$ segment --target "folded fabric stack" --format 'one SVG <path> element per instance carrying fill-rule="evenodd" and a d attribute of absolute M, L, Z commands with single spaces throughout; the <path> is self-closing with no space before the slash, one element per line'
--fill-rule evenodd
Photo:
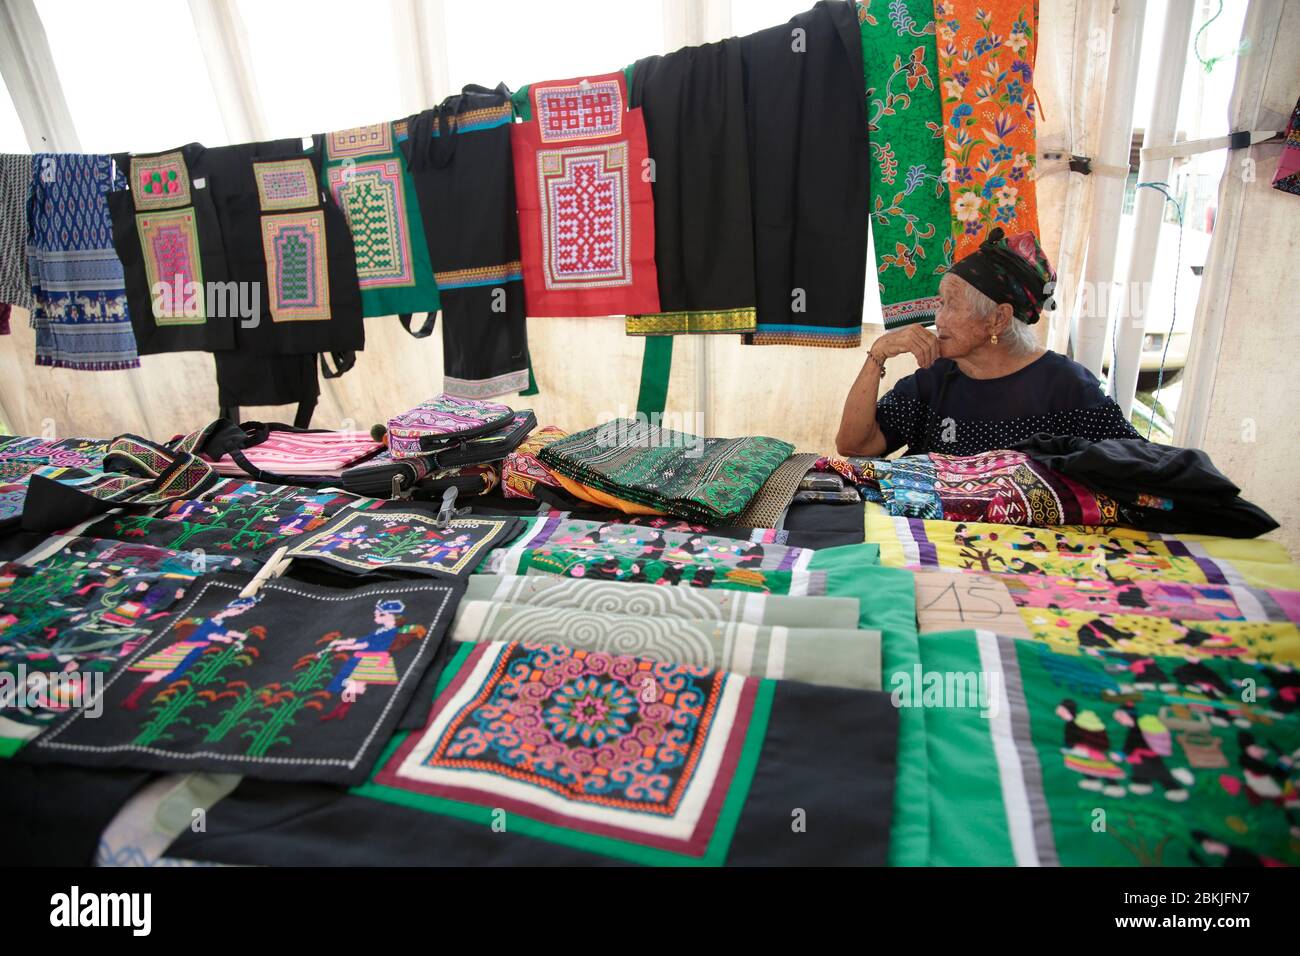
<path fill-rule="evenodd" d="M 504 497 L 534 499 L 536 486 L 541 485 L 556 488 L 560 487 L 559 480 L 537 459 L 537 453 L 548 444 L 567 436 L 567 432 L 555 426 L 546 426 L 531 435 L 514 451 L 507 456 L 502 467 L 502 484 Z"/>
<path fill-rule="evenodd" d="M 776 469 L 792 455 L 793 445 L 776 439 L 755 436 L 733 439 L 703 438 L 630 419 L 619 419 L 551 443 L 537 452 L 538 461 L 557 475 L 619 500 L 645 506 L 655 512 L 680 516 L 706 524 L 725 523 L 742 511 Z"/>

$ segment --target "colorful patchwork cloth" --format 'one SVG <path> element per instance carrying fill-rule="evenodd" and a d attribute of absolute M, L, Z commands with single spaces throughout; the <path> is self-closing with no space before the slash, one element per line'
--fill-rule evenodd
<path fill-rule="evenodd" d="M 14 481 L 25 478 L 38 469 L 47 466 L 61 467 L 95 471 L 101 470 L 103 458 L 110 444 L 109 440 L 77 438 L 50 440 L 34 437 L 0 437 L 0 480 Z"/>
<path fill-rule="evenodd" d="M 248 582 L 244 576 L 220 575 L 198 584 L 166 625 L 156 630 L 104 685 L 102 715 L 91 720 L 80 710 L 57 722 L 22 751 L 29 759 L 103 767 L 124 766 L 161 770 L 205 770 L 242 773 L 265 778 L 355 783 L 365 778 L 437 650 L 459 599 L 455 584 L 429 581 L 385 584 L 342 591 L 271 579 L 252 598 L 238 596 Z"/>
<path fill-rule="evenodd" d="M 36 365 L 86 370 L 138 368 L 137 341 L 132 328 L 134 301 L 128 309 L 127 279 L 114 246 L 114 228 L 107 195 L 123 182 L 110 156 L 40 153 L 28 160 L 30 188 L 27 200 L 26 260 L 30 291 L 22 303 L 31 308 L 31 323 L 36 333 Z"/>
<path fill-rule="evenodd" d="M 179 351 L 225 351 L 235 348 L 235 304 L 227 293 L 216 294 L 230 278 L 219 215 L 209 186 L 210 174 L 205 161 L 207 150 L 197 142 L 160 154 L 116 154 L 112 159 L 120 175 L 126 174 L 126 189 L 118 185 L 106 196 L 112 219 L 112 240 L 125 275 L 125 286 L 135 338 L 140 355 Z"/>
<path fill-rule="evenodd" d="M 0 154 L 0 303 L 31 310 L 35 304 L 26 264 L 28 233 L 29 196 L 32 184 L 33 156 L 26 154 Z"/>
<path fill-rule="evenodd" d="M 1034 69 L 1038 42 L 1038 0 L 936 0 L 934 8 L 940 85 L 942 89 L 946 155 L 944 166 L 951 198 L 951 228 L 956 247 L 952 259 L 959 260 L 978 248 L 993 228 L 1000 227 L 1008 234 L 1038 233 L 1035 180 L 1036 166 Z"/>
<path fill-rule="evenodd" d="M 477 517 L 457 518 L 442 526 L 428 514 L 411 511 L 384 510 L 367 512 L 350 511 L 338 516 L 325 527 L 295 543 L 289 552 L 289 557 L 318 560 L 352 573 L 407 571 L 439 577 L 458 578 L 472 573 L 495 546 L 517 534 L 522 523 L 518 519 Z"/>
<path fill-rule="evenodd" d="M 508 498 L 522 498 L 535 499 L 534 489 L 538 483 L 552 487 L 559 487 L 558 481 L 538 459 L 536 454 L 545 446 L 569 434 L 556 426 L 545 426 L 531 435 L 514 451 L 507 456 L 502 467 L 502 483 L 504 496 Z"/>
<path fill-rule="evenodd" d="M 394 123 L 382 123 L 315 136 L 314 160 L 320 168 L 321 181 L 346 216 L 352 234 L 364 316 L 374 316 L 437 311 L 440 306 L 438 289 L 430 262 L 425 226 L 406 161 L 399 151 Z"/>
<path fill-rule="evenodd" d="M 907 707 L 923 707 L 928 744 L 930 845 L 928 862 L 934 865 L 1238 866 L 1300 865 L 1300 766 L 1293 757 L 1300 746 L 1296 669 L 1223 659 L 1199 661 L 1193 668 L 1179 657 L 1131 658 L 1127 655 L 1065 656 L 1037 644 L 978 630 L 923 635 L 916 675 L 934 695 L 928 703 L 915 679 L 896 681 L 893 695 Z"/>
<path fill-rule="evenodd" d="M 649 178 L 643 175 L 649 155 L 641 109 L 628 109 L 626 77 L 621 72 L 583 78 L 535 83 L 528 88 L 525 122 L 510 126 L 528 316 L 596 316 L 653 313 L 660 311 L 655 258 L 654 200 Z"/>
<path fill-rule="evenodd" d="M 794 452 L 791 444 L 767 437 L 702 438 L 629 419 L 618 419 L 554 442 L 538 450 L 537 458 L 546 468 L 611 495 L 703 523 L 724 523 L 742 511 L 772 474 Z"/>
<path fill-rule="evenodd" d="M 1116 655 L 1132 660 L 1164 655 L 1189 661 L 1221 659 L 1300 664 L 1300 592 L 1218 584 L 1193 584 L 1154 580 L 1108 581 L 1064 578 L 1041 575 L 997 575 L 1007 588 L 1031 636 L 1060 653 Z"/>
<path fill-rule="evenodd" d="M 344 469 L 375 456 L 385 447 L 365 434 L 344 432 L 298 432 L 274 430 L 259 444 L 242 449 L 242 455 L 257 469 L 279 475 L 340 476 Z M 221 475 L 238 476 L 246 474 L 245 468 L 228 454 L 211 462 L 214 471 Z"/>
<path fill-rule="evenodd" d="M 702 622 L 719 622 L 772 627 L 858 629 L 859 601 L 854 598 L 824 597 L 813 598 L 776 595 L 757 596 L 743 592 L 692 588 L 666 588 L 653 585 L 568 578 L 542 574 L 525 576 L 476 574 L 469 579 L 464 602 L 479 601 L 657 618 L 663 617 Z"/>
<path fill-rule="evenodd" d="M 896 459 L 824 458 L 817 462 L 818 469 L 837 472 L 871 493 L 870 498 L 882 503 L 891 516 L 1047 527 L 1078 524 L 1105 526 L 1119 523 L 1118 503 L 1042 465 L 1021 452 L 1001 450 L 970 456 L 932 454 L 904 456 Z"/>
<path fill-rule="evenodd" d="M 1298 99 L 1287 129 L 1285 142 L 1272 183 L 1274 188 L 1300 196 L 1300 101 Z"/>
<path fill-rule="evenodd" d="M 937 286 L 953 259 L 954 239 L 951 235 L 949 189 L 943 175 L 945 155 L 942 99 L 938 83 L 933 0 L 895 0 L 885 9 L 879 0 L 857 4 L 868 114 L 868 134 L 871 157 L 871 225 L 883 317 L 886 329 L 917 322 L 932 322 L 939 303 Z"/>
<path fill-rule="evenodd" d="M 754 265 L 754 224 L 750 185 L 741 40 L 733 38 L 638 60 L 630 72 L 631 105 L 644 111 L 650 156 L 654 159 L 655 264 L 661 312 L 627 316 L 626 333 L 635 335 L 753 332 L 756 322 Z"/>
<path fill-rule="evenodd" d="M 494 90 L 471 86 L 407 121 L 409 138 L 400 137 L 425 224 L 431 260 L 441 300 L 444 367 L 443 388 L 449 393 L 475 399 L 527 390 L 529 377 L 525 305 L 511 144 L 513 110 L 505 84 Z"/>
<path fill-rule="evenodd" d="M 213 556 L 200 561 L 190 554 L 155 547 L 84 538 L 56 539 L 63 546 L 31 564 L 10 563 L 0 566 L 0 669 L 26 690 L 26 699 L 0 701 L 0 715 L 21 723 L 43 723 L 72 706 L 80 706 L 121 658 L 130 654 L 164 621 L 191 583 L 204 572 L 247 567 L 239 558 Z"/>
<path fill-rule="evenodd" d="M 1150 533 L 1123 528 L 1044 528 L 889 517 L 879 505 L 866 505 L 866 541 L 879 544 L 881 563 L 894 567 L 914 567 L 1037 575 L 1118 582 L 1150 580 L 1300 591 L 1300 568 L 1293 564 L 1286 549 L 1278 542 Z"/>
<path fill-rule="evenodd" d="M 671 616 L 634 615 L 488 601 L 462 601 L 452 631 L 452 638 L 461 642 L 522 641 L 544 634 L 549 642 L 591 652 L 637 656 L 655 661 L 726 670 L 744 675 L 801 681 L 820 685 L 871 690 L 880 690 L 880 632 L 846 629 L 798 628 L 689 620 Z M 678 593 L 688 589 L 662 588 L 657 590 Z"/>

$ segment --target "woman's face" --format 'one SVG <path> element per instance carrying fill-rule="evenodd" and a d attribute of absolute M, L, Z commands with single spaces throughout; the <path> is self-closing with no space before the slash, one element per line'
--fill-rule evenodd
<path fill-rule="evenodd" d="M 995 321 L 993 317 L 977 318 L 971 310 L 965 293 L 968 285 L 963 278 L 949 274 L 942 279 L 939 290 L 940 306 L 936 314 L 934 330 L 939 339 L 941 357 L 952 359 L 963 357 L 989 340 L 991 335 L 990 327 Z"/>

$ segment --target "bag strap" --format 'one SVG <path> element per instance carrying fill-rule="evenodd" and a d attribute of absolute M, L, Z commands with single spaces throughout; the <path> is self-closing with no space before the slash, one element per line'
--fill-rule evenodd
<path fill-rule="evenodd" d="M 433 331 L 435 326 L 437 315 L 436 310 L 426 314 L 425 323 L 417 330 L 412 328 L 413 322 L 413 313 L 398 314 L 398 319 L 405 330 L 414 338 L 421 339 L 428 337 Z"/>

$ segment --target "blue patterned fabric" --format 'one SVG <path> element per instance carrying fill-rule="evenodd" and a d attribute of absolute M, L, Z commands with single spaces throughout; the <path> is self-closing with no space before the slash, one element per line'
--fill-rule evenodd
<path fill-rule="evenodd" d="M 36 333 L 37 365 L 86 370 L 138 368 L 139 361 L 127 306 L 123 268 L 113 247 L 111 219 L 105 196 L 112 189 L 125 188 L 125 178 L 119 173 L 115 182 L 112 158 L 103 155 L 37 154 L 32 162 L 32 183 L 28 207 L 28 269 L 34 301 L 31 320 Z"/>

